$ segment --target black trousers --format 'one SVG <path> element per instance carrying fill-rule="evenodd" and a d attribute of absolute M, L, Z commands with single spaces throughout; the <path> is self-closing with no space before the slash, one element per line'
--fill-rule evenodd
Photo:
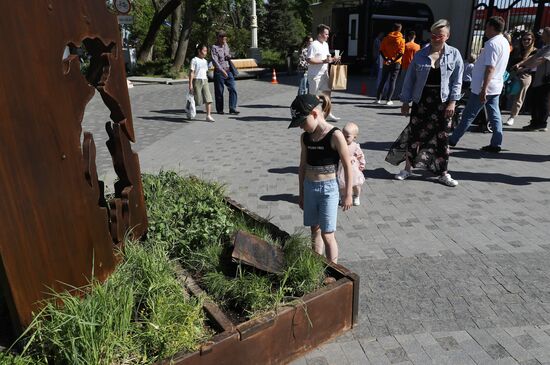
<path fill-rule="evenodd" d="M 533 98 L 532 103 L 532 119 L 531 124 L 537 127 L 547 127 L 547 120 L 549 115 L 550 109 L 550 84 L 545 84 L 532 89 L 532 94 Z"/>
<path fill-rule="evenodd" d="M 389 65 L 383 65 L 382 72 L 381 80 L 378 86 L 377 95 L 378 100 L 382 99 L 382 95 L 384 87 L 389 76 L 389 85 L 386 97 L 384 99 L 388 100 L 388 101 L 392 99 L 393 94 L 395 90 L 396 82 L 402 65 L 398 63 L 394 63 Z"/>

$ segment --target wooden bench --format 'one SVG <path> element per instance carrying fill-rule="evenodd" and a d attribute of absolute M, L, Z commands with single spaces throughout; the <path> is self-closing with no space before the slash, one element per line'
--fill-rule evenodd
<path fill-rule="evenodd" d="M 250 78 L 259 77 L 265 72 L 269 70 L 266 68 L 259 67 L 255 59 L 251 58 L 245 59 L 233 59 L 232 61 L 234 65 L 237 69 L 239 73 L 235 78 L 237 79 L 246 78 Z M 213 77 L 213 67 L 211 67 L 209 71 L 209 78 L 212 79 Z"/>

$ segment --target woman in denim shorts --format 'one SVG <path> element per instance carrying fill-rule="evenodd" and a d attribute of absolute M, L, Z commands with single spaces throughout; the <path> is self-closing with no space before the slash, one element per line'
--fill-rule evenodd
<path fill-rule="evenodd" d="M 301 139 L 301 154 L 299 172 L 299 204 L 304 212 L 304 226 L 311 226 L 311 231 L 313 247 L 316 252 L 322 255 L 324 250 L 328 259 L 336 264 L 338 257 L 338 248 L 335 235 L 339 197 L 339 190 L 336 178 L 337 167 L 339 162 L 343 165 L 346 184 L 345 198 L 343 200 L 343 211 L 348 210 L 352 206 L 351 165 L 346 141 L 341 131 L 326 122 L 325 115 L 329 115 L 331 104 L 329 98 L 323 95 L 318 97 L 310 94 L 304 94 L 296 97 L 291 106 L 292 120 L 288 128 L 299 127 L 304 130 Z"/>

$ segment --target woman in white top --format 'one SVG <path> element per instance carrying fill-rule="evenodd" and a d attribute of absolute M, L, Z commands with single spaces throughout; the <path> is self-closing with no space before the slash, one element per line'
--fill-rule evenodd
<path fill-rule="evenodd" d="M 203 44 L 199 44 L 196 49 L 196 56 L 191 60 L 189 78 L 189 93 L 194 96 L 195 104 L 198 106 L 204 103 L 206 104 L 206 121 L 211 122 L 216 122 L 211 115 L 212 97 L 209 88 L 207 75 L 208 67 L 208 63 L 205 57 L 208 52 L 208 47 Z"/>

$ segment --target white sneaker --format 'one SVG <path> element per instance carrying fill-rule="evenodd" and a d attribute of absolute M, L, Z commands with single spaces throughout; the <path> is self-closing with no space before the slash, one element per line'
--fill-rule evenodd
<path fill-rule="evenodd" d="M 438 179 L 438 180 L 440 183 L 450 187 L 454 187 L 458 185 L 458 182 L 452 178 L 450 174 L 446 173 L 445 175 L 441 175 Z"/>
<path fill-rule="evenodd" d="M 360 204 L 360 200 L 359 196 L 353 196 L 353 198 L 352 202 L 353 206 L 359 206 Z"/>
<path fill-rule="evenodd" d="M 382 100 L 380 99 L 378 99 L 373 102 L 376 104 L 382 104 Z"/>
<path fill-rule="evenodd" d="M 515 118 L 511 117 L 505 122 L 504 121 L 504 125 L 511 126 L 514 124 L 514 119 Z"/>
<path fill-rule="evenodd" d="M 386 104 L 387 105 L 389 106 L 394 105 L 394 104 L 392 100 L 388 100 Z"/>
<path fill-rule="evenodd" d="M 408 171 L 403 169 L 399 173 L 395 175 L 395 179 L 397 180 L 401 180 L 401 181 L 406 179 L 411 176 L 411 172 Z"/>
<path fill-rule="evenodd" d="M 214 118 L 210 115 L 207 115 L 206 117 L 206 121 L 209 122 L 215 122 Z"/>
<path fill-rule="evenodd" d="M 328 121 L 336 122 L 340 120 L 341 118 L 335 116 L 331 113 L 329 113 L 329 114 L 326 118 L 327 122 Z"/>

